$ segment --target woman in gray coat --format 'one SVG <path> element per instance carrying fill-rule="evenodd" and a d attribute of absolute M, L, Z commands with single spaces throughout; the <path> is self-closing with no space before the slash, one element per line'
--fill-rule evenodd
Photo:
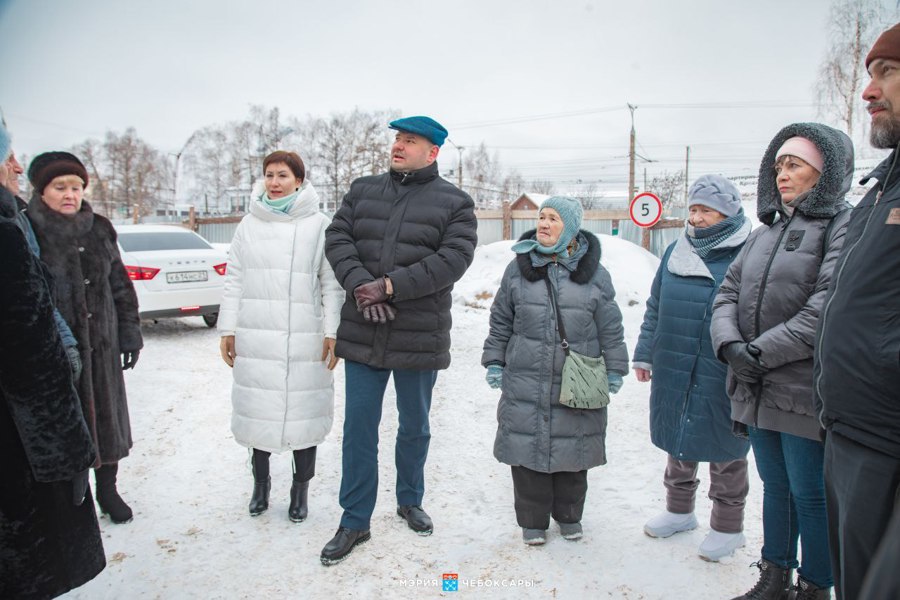
<path fill-rule="evenodd" d="M 791 571 L 799 565 L 796 599 L 829 599 L 832 576 L 828 549 L 823 472 L 824 452 L 821 427 L 815 413 L 813 387 L 813 355 L 816 326 L 835 263 L 842 246 L 849 215 L 844 197 L 852 182 L 853 147 L 847 135 L 821 124 L 801 123 L 783 128 L 770 143 L 760 166 L 757 213 L 763 225 L 752 232 L 746 244 L 728 270 L 714 305 L 711 332 L 715 354 L 728 363 L 727 390 L 732 402 L 732 418 L 748 432 L 763 487 L 763 544 L 759 580 L 752 590 L 738 598 L 786 599 L 791 585 Z M 797 561 L 798 538 L 802 548 L 802 564 Z"/>
<path fill-rule="evenodd" d="M 565 357 L 547 284 L 551 284 L 572 351 L 585 355 L 605 358 L 611 394 L 619 390 L 629 365 L 621 314 L 615 302 L 615 293 L 608 271 L 599 264 L 601 245 L 593 234 L 579 229 L 583 210 L 576 199 L 552 196 L 542 204 L 537 230 L 526 233 L 512 249 L 519 255 L 508 265 L 491 309 L 490 331 L 484 345 L 482 363 L 487 369 L 487 381 L 492 388 L 501 388 L 494 456 L 512 467 L 516 514 L 526 545 L 544 544 L 551 514 L 558 523 L 563 537 L 572 540 L 582 537 L 581 521 L 587 489 L 587 469 L 605 463 L 606 409 L 573 409 L 559 403 L 561 372 Z"/>

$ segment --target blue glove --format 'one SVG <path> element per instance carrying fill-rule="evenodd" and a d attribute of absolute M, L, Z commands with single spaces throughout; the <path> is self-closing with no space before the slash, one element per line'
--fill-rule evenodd
<path fill-rule="evenodd" d="M 489 365 L 487 368 L 486 377 L 486 381 L 492 389 L 497 389 L 501 387 L 502 383 L 503 366 L 497 365 Z"/>
<path fill-rule="evenodd" d="M 619 392 L 623 385 L 624 381 L 622 375 L 614 372 L 609 372 L 608 375 L 609 391 L 611 394 L 615 394 Z"/>

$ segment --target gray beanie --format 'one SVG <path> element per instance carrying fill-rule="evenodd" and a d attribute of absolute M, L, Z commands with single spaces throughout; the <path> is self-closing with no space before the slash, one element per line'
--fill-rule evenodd
<path fill-rule="evenodd" d="M 699 204 L 714 209 L 729 218 L 735 215 L 742 209 L 740 192 L 731 181 L 721 176 L 712 174 L 699 177 L 691 186 L 688 193 L 688 206 Z"/>

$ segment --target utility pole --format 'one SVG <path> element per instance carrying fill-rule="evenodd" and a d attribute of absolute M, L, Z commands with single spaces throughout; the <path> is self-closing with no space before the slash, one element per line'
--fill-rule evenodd
<path fill-rule="evenodd" d="M 630 111 L 631 117 L 630 143 L 629 158 L 629 186 L 627 195 L 629 206 L 634 197 L 635 171 L 635 139 L 634 116 L 634 112 L 638 106 L 627 104 Z"/>
<path fill-rule="evenodd" d="M 685 171 L 684 170 L 685 175 L 684 192 L 685 196 L 684 205 L 684 217 L 687 218 L 688 204 L 688 195 L 690 178 L 689 177 L 690 146 L 686 146 Z"/>
<path fill-rule="evenodd" d="M 643 174 L 643 189 L 644 191 L 648 191 L 647 171 L 646 167 L 644 167 Z"/>

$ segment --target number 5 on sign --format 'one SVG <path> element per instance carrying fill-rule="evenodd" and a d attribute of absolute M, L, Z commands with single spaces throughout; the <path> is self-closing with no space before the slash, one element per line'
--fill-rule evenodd
<path fill-rule="evenodd" d="M 645 192 L 635 196 L 630 205 L 629 210 L 631 220 L 640 227 L 645 228 L 651 227 L 659 221 L 662 215 L 662 204 L 659 198 L 654 194 L 649 192 Z"/>

